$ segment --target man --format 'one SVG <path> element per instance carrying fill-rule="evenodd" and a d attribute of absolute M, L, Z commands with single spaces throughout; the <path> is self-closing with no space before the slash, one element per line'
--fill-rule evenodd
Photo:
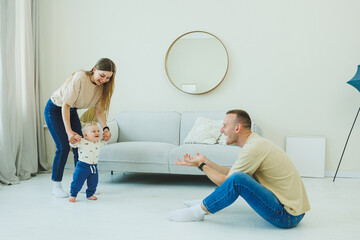
<path fill-rule="evenodd" d="M 289 158 L 283 150 L 269 141 L 256 134 L 251 132 L 251 120 L 247 112 L 240 110 L 231 110 L 226 114 L 221 131 L 227 138 L 226 145 L 235 144 L 242 148 L 238 157 L 231 169 L 216 164 L 208 159 L 203 155 L 198 153 L 195 157 L 185 154 L 183 160 L 178 159 L 176 165 L 192 166 L 197 167 L 201 170 L 219 187 L 201 202 L 192 201 L 184 203 L 190 208 L 176 210 L 169 213 L 168 219 L 174 221 L 202 221 L 205 215 L 209 213 L 213 214 L 221 210 L 230 205 L 240 196 L 262 217 L 269 222 L 274 225 L 281 228 L 288 228 L 295 227 L 302 219 L 306 211 L 311 210 L 305 189 L 301 179 L 297 171 Z"/>

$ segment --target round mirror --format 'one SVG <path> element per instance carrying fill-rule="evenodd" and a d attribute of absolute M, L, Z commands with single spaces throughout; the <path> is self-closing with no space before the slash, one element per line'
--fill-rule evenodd
<path fill-rule="evenodd" d="M 202 31 L 194 31 L 183 34 L 172 43 L 168 50 L 165 61 L 165 67 L 168 78 L 176 88 L 186 93 L 193 94 L 204 94 L 214 89 L 222 82 L 226 75 L 229 61 L 227 51 L 223 43 L 215 35 Z"/>

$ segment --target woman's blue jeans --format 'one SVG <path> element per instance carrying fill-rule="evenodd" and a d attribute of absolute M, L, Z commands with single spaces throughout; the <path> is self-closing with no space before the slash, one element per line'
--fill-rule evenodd
<path fill-rule="evenodd" d="M 240 172 L 232 174 L 228 179 L 227 178 L 221 186 L 217 187 L 215 191 L 203 200 L 203 204 L 210 213 L 215 213 L 230 205 L 240 196 L 262 217 L 269 222 L 274 225 L 281 228 L 291 228 L 296 226 L 301 221 L 305 214 L 304 213 L 298 216 L 293 216 L 286 211 L 283 206 L 272 192 L 260 184 L 247 174 Z"/>
<path fill-rule="evenodd" d="M 53 163 L 52 176 L 52 180 L 58 182 L 62 181 L 63 173 L 70 149 L 68 138 L 63 121 L 61 109 L 63 108 L 57 106 L 49 99 L 45 108 L 44 114 L 46 123 L 49 130 L 55 142 L 56 146 L 56 151 Z M 70 108 L 70 122 L 72 130 L 82 136 L 81 125 L 80 120 L 77 113 L 77 108 Z M 78 148 L 73 148 L 74 161 L 75 167 L 78 160 Z"/>

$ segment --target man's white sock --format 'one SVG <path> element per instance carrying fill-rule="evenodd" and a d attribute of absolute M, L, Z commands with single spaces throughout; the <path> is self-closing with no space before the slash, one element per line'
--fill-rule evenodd
<path fill-rule="evenodd" d="M 196 200 L 190 200 L 184 201 L 184 205 L 188 206 L 186 207 L 191 207 L 198 204 L 201 204 L 203 200 L 202 199 L 198 199 Z"/>
<path fill-rule="evenodd" d="M 70 195 L 69 194 L 65 192 L 62 188 L 61 182 L 54 182 L 53 188 L 52 190 L 52 194 L 57 198 L 66 198 Z"/>
<path fill-rule="evenodd" d="M 206 213 L 201 207 L 201 204 L 198 204 L 191 207 L 182 209 L 175 210 L 169 213 L 168 215 L 168 219 L 172 221 L 182 222 L 197 221 L 203 221 Z"/>

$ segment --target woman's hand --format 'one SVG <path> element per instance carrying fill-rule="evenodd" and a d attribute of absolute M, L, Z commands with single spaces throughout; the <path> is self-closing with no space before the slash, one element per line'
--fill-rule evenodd
<path fill-rule="evenodd" d="M 81 136 L 75 132 L 71 130 L 66 134 L 68 135 L 68 139 L 71 144 L 74 144 L 80 141 L 81 140 Z"/>
<path fill-rule="evenodd" d="M 108 141 L 111 137 L 111 132 L 106 128 L 103 133 L 103 137 L 104 141 Z"/>

